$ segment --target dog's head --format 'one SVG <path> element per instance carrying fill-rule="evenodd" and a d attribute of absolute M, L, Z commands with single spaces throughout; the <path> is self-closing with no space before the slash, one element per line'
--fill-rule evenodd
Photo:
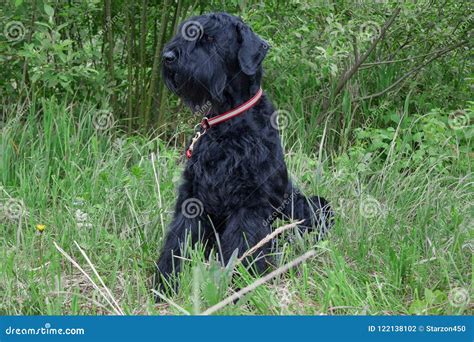
<path fill-rule="evenodd" d="M 181 24 L 176 35 L 165 47 L 162 54 L 162 69 L 166 85 L 173 92 L 179 96 L 192 108 L 208 102 L 218 104 L 223 102 L 225 93 L 232 93 L 239 89 L 243 89 L 251 85 L 260 84 L 262 73 L 262 62 L 270 46 L 255 34 L 240 18 L 224 13 L 213 13 L 190 18 Z"/>

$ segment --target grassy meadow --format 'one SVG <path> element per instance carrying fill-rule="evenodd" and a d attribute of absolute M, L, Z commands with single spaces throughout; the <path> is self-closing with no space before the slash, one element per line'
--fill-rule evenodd
<path fill-rule="evenodd" d="M 158 138 L 127 137 L 95 130 L 87 108 L 81 108 L 79 117 L 75 121 L 67 104 L 52 100 L 41 104 L 44 115 L 41 126 L 37 125 L 33 107 L 22 112 L 21 119 L 4 127 L 2 137 L 2 159 L 15 161 L 2 170 L 2 178 L 15 180 L 14 186 L 1 188 L 4 207 L 1 241 L 0 312 L 11 314 L 109 314 L 115 311 L 94 286 L 92 280 L 102 288 L 99 275 L 123 311 L 129 314 L 181 314 L 173 305 L 155 305 L 150 288 L 154 262 L 173 207 L 181 166 L 179 162 L 181 151 Z M 470 291 L 472 282 L 472 175 L 455 175 L 457 166 L 468 156 L 457 155 L 446 173 L 438 172 L 436 167 L 443 157 L 433 165 L 420 164 L 417 169 L 405 174 L 399 172 L 404 157 L 393 153 L 378 170 L 369 172 L 371 161 L 343 158 L 336 167 L 325 157 L 308 156 L 296 145 L 287 147 L 287 161 L 294 178 L 308 194 L 320 194 L 329 197 L 336 209 L 336 224 L 326 241 L 316 244 L 307 236 L 298 236 L 291 230 L 286 232 L 293 240 L 279 239 L 278 259 L 282 264 L 312 248 L 317 251 L 317 257 L 273 281 L 258 288 L 236 304 L 221 310 L 226 314 L 465 314 L 473 309 L 463 303 L 452 305 L 453 291 Z M 218 267 L 208 267 L 198 248 L 191 252 L 181 279 L 182 288 L 172 300 L 188 312 L 214 304 L 232 292 L 232 286 L 219 288 L 216 283 L 228 284 L 228 274 Z M 55 243 L 70 255 L 93 280 L 71 264 L 55 247 Z M 254 280 L 244 273 L 238 281 L 247 286 Z M 89 265 L 76 244 L 80 246 L 91 261 Z M 196 281 L 202 294 L 196 296 Z M 39 232 L 36 225 L 44 225 L 44 231 Z"/>
<path fill-rule="evenodd" d="M 263 88 L 279 109 L 279 122 L 287 163 L 293 179 L 307 195 L 316 194 L 329 198 L 335 210 L 335 225 L 323 242 L 309 234 L 301 235 L 291 227 L 276 237 L 275 260 L 280 267 L 311 250 L 316 255 L 259 286 L 214 313 L 229 315 L 362 315 L 417 314 L 473 315 L 474 267 L 473 112 L 472 46 L 464 41 L 472 20 L 462 27 L 469 9 L 448 0 L 442 20 L 437 18 L 439 7 L 395 2 L 367 2 L 368 10 L 356 1 L 292 2 L 288 9 L 274 2 L 249 1 L 246 8 L 212 1 L 193 7 L 185 1 L 175 11 L 175 21 L 192 13 L 220 9 L 240 15 L 273 46 L 266 60 Z M 187 246 L 178 291 L 156 305 L 151 287 L 154 267 L 174 206 L 186 142 L 198 120 L 153 77 L 153 47 L 160 46 L 160 27 L 164 24 L 163 37 L 168 38 L 177 27 L 162 18 L 163 11 L 173 12 L 174 0 L 148 6 L 150 18 L 156 19 L 157 29 L 150 25 L 140 45 L 140 5 L 128 13 L 124 2 L 107 2 L 112 8 L 115 45 L 114 84 L 108 77 L 108 34 L 100 35 L 102 4 L 88 0 L 73 10 L 91 13 L 93 33 L 86 30 L 89 24 L 80 20 L 71 31 L 84 35 L 79 46 L 77 35 L 63 34 L 77 14 L 68 6 L 54 1 L 37 2 L 35 21 L 46 23 L 29 26 L 31 3 L 21 1 L 0 12 L 1 22 L 22 21 L 27 29 L 24 41 L 3 39 L 0 54 L 4 62 L 0 122 L 0 315 L 84 315 L 117 314 L 142 315 L 199 314 L 257 280 L 241 266 L 222 268 L 216 255 L 206 261 L 202 246 Z M 354 29 L 368 23 L 379 35 L 399 5 L 402 10 L 356 73 L 338 90 L 339 83 L 354 62 L 354 38 L 358 49 L 356 61 L 375 43 L 365 30 Z M 128 33 L 119 24 L 130 25 L 135 18 L 137 40 L 132 48 L 145 48 L 143 64 L 128 59 Z M 161 95 L 139 98 L 153 81 L 158 85 L 150 90 Z M 143 109 L 150 110 L 147 121 L 142 120 Z M 91 61 L 98 56 L 102 58 L 93 68 Z M 26 67 L 29 77 L 22 79 Z M 276 228 L 289 222 L 277 222 Z"/>

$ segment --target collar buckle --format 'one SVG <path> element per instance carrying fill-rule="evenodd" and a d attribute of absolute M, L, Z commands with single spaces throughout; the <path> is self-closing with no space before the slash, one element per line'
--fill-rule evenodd
<path fill-rule="evenodd" d="M 204 130 L 206 130 L 210 128 L 211 126 L 207 117 L 204 117 L 201 122 L 200 125 Z"/>
<path fill-rule="evenodd" d="M 202 132 L 197 131 L 195 135 L 192 139 L 192 141 L 190 145 L 186 151 L 186 156 L 189 160 L 191 158 L 195 143 L 205 134 L 207 130 L 205 130 L 201 133 Z"/>

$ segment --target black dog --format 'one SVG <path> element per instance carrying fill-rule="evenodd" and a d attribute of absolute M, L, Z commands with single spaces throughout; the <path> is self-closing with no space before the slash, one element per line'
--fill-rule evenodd
<path fill-rule="evenodd" d="M 318 197 L 307 198 L 289 181 L 278 129 L 274 123 L 275 110 L 270 101 L 265 95 L 261 96 L 262 62 L 270 47 L 238 18 L 224 12 L 193 17 L 181 25 L 177 35 L 166 45 L 163 54 L 163 74 L 167 87 L 181 98 L 192 109 L 206 109 L 200 129 L 187 152 L 189 158 L 183 174 L 183 183 L 180 187 L 173 220 L 169 228 L 157 266 L 157 279 L 161 284 L 180 269 L 181 249 L 185 239 L 191 239 L 192 244 L 202 240 L 206 246 L 222 253 L 222 259 L 227 262 L 236 249 L 241 255 L 271 232 L 271 224 L 277 218 L 290 218 L 304 221 L 300 228 L 304 229 L 318 227 L 318 233 L 323 233 L 329 228 L 332 213 L 325 199 Z M 270 247 L 268 243 L 259 250 L 252 266 L 258 272 L 264 272 L 269 265 L 267 255 Z M 236 108 L 235 115 L 227 113 Z"/>

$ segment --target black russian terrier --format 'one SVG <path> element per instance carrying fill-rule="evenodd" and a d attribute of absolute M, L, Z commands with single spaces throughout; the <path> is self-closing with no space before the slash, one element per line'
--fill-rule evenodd
<path fill-rule="evenodd" d="M 226 264 L 235 250 L 240 256 L 270 233 L 272 222 L 278 218 L 304 220 L 299 229 L 317 228 L 318 235 L 324 233 L 331 225 L 332 212 L 326 200 L 320 197 L 306 198 L 289 180 L 278 129 L 275 118 L 276 112 L 271 102 L 261 89 L 262 62 L 269 49 L 269 45 L 255 34 L 240 18 L 224 13 L 213 13 L 190 18 L 180 25 L 177 35 L 165 46 L 162 56 L 162 70 L 167 87 L 181 98 L 193 111 L 202 113 L 204 117 L 186 152 L 188 158 L 183 175 L 172 222 L 166 235 L 163 248 L 157 264 L 156 282 L 159 289 L 163 289 L 163 283 L 180 270 L 182 249 L 186 239 L 191 239 L 191 244 L 202 241 L 208 250 L 213 249 L 219 253 Z M 257 273 L 265 271 L 271 263 L 267 255 L 272 247 L 268 243 L 258 251 L 252 262 L 247 261 Z"/>

